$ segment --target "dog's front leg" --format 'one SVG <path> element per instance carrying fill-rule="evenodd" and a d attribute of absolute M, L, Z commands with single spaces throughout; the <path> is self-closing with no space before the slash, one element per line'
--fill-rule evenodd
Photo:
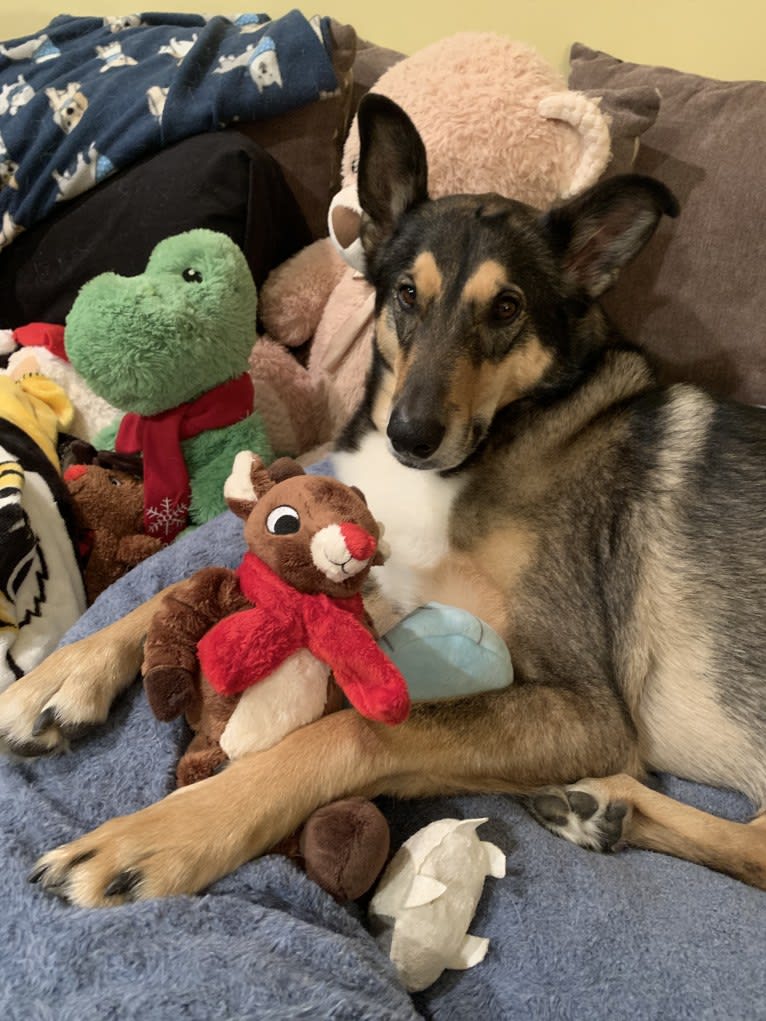
<path fill-rule="evenodd" d="M 132 815 L 111 820 L 90 833 L 43 856 L 32 878 L 81 907 L 112 905 L 131 899 L 195 892 L 273 846 L 322 805 L 348 795 L 385 793 L 407 797 L 466 790 L 527 792 L 547 782 L 563 782 L 587 772 L 614 772 L 635 762 L 634 746 L 617 705 L 582 704 L 572 693 L 549 688 L 517 686 L 500 693 L 445 704 L 416 706 L 407 722 L 394 728 L 367 722 L 351 709 L 335 713 L 296 731 L 271 749 L 243 757 L 219 774 L 171 794 L 162 801 Z"/>
<path fill-rule="evenodd" d="M 79 641 L 58 649 L 35 668 L 0 694 L 0 740 L 9 751 L 24 755 L 39 755 L 65 748 L 70 738 L 87 728 L 105 721 L 115 698 L 135 680 L 141 664 L 144 638 L 153 615 L 165 595 L 178 586 L 170 586 L 111 625 Z"/>

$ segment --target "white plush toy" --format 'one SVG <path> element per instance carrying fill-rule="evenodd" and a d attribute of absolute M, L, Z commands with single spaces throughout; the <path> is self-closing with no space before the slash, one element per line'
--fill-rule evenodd
<path fill-rule="evenodd" d="M 487 818 L 469 820 L 441 819 L 419 830 L 402 845 L 383 874 L 369 908 L 370 923 L 379 943 L 387 949 L 402 983 L 409 992 L 419 991 L 431 985 L 445 969 L 467 969 L 482 961 L 488 949 L 489 939 L 469 935 L 467 931 L 482 892 L 485 877 L 489 875 L 498 878 L 505 876 L 505 855 L 496 845 L 479 839 L 476 830 Z"/>

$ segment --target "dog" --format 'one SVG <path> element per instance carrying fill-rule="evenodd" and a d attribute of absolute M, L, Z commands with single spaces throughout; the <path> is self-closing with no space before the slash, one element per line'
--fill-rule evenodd
<path fill-rule="evenodd" d="M 462 791 L 505 792 L 522 797 L 544 826 L 579 844 L 602 851 L 623 843 L 681 856 L 766 890 L 766 814 L 745 825 L 723 820 L 674 801 L 640 782 L 649 768 L 745 792 L 761 814 L 766 804 L 766 636 L 762 625 L 766 584 L 766 412 L 717 401 L 692 385 L 659 386 L 644 355 L 613 332 L 597 301 L 678 203 L 664 186 L 648 177 L 614 177 L 543 214 L 497 194 L 428 199 L 425 147 L 408 117 L 385 97 L 368 96 L 360 107 L 359 193 L 367 273 L 376 289 L 376 340 L 364 400 L 338 440 L 338 475 L 362 487 L 376 516 L 383 519 L 393 555 L 381 572 L 383 592 L 403 610 L 435 597 L 477 612 L 503 635 L 512 651 L 517 682 L 502 691 L 415 705 L 405 724 L 374 725 L 349 709 L 332 714 L 133 815 L 117 818 L 41 857 L 30 878 L 79 906 L 97 906 L 198 890 L 272 846 L 322 804 L 347 795 L 416 797 Z M 126 617 L 54 655 L 0 697 L 0 732 L 14 749 L 32 754 L 61 747 L 71 731 L 105 720 L 113 697 L 132 681 L 141 664 L 141 642 L 162 592 Z"/>

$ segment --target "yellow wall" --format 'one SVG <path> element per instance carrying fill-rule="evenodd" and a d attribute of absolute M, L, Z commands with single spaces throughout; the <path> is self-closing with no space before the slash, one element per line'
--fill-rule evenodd
<path fill-rule="evenodd" d="M 735 0 L 726 4 L 716 0 L 504 0 L 474 0 L 452 5 L 441 0 L 377 0 L 327 0 L 327 4 L 301 8 L 306 14 L 325 13 L 354 25 L 360 36 L 408 53 L 446 34 L 469 29 L 498 31 L 536 46 L 550 61 L 565 70 L 569 44 L 575 39 L 628 60 L 657 63 L 722 78 L 766 78 L 766 2 L 762 0 Z M 37 31 L 62 9 L 71 14 L 120 14 L 142 8 L 141 4 L 112 0 L 35 0 L 1 0 L 0 37 L 5 39 Z M 159 0 L 143 9 L 228 13 L 234 10 L 263 10 L 275 17 L 295 7 L 297 3 L 267 1 L 250 7 L 236 7 L 237 0 Z"/>

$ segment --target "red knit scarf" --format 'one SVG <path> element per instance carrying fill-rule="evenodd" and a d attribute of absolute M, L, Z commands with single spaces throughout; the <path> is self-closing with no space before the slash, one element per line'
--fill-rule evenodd
<path fill-rule="evenodd" d="M 406 683 L 400 672 L 381 650 L 363 623 L 364 607 L 360 594 L 338 599 L 322 594 L 303 594 L 283 580 L 254 554 L 247 553 L 237 572 L 241 591 L 254 606 L 231 615 L 214 626 L 199 642 L 197 648 L 200 665 L 207 679 L 218 692 L 225 695 L 238 694 L 269 675 L 288 657 L 305 647 L 332 669 L 336 681 L 354 707 L 365 717 L 392 724 L 402 722 L 409 712 L 409 698 Z"/>
<path fill-rule="evenodd" d="M 115 450 L 120 453 L 143 452 L 144 480 L 144 531 L 166 543 L 170 543 L 187 524 L 191 497 L 189 477 L 180 442 L 204 431 L 232 425 L 251 414 L 253 405 L 253 384 L 248 372 L 239 377 L 226 382 L 179 406 L 151 416 L 128 413 L 123 418 L 115 441 Z"/>

